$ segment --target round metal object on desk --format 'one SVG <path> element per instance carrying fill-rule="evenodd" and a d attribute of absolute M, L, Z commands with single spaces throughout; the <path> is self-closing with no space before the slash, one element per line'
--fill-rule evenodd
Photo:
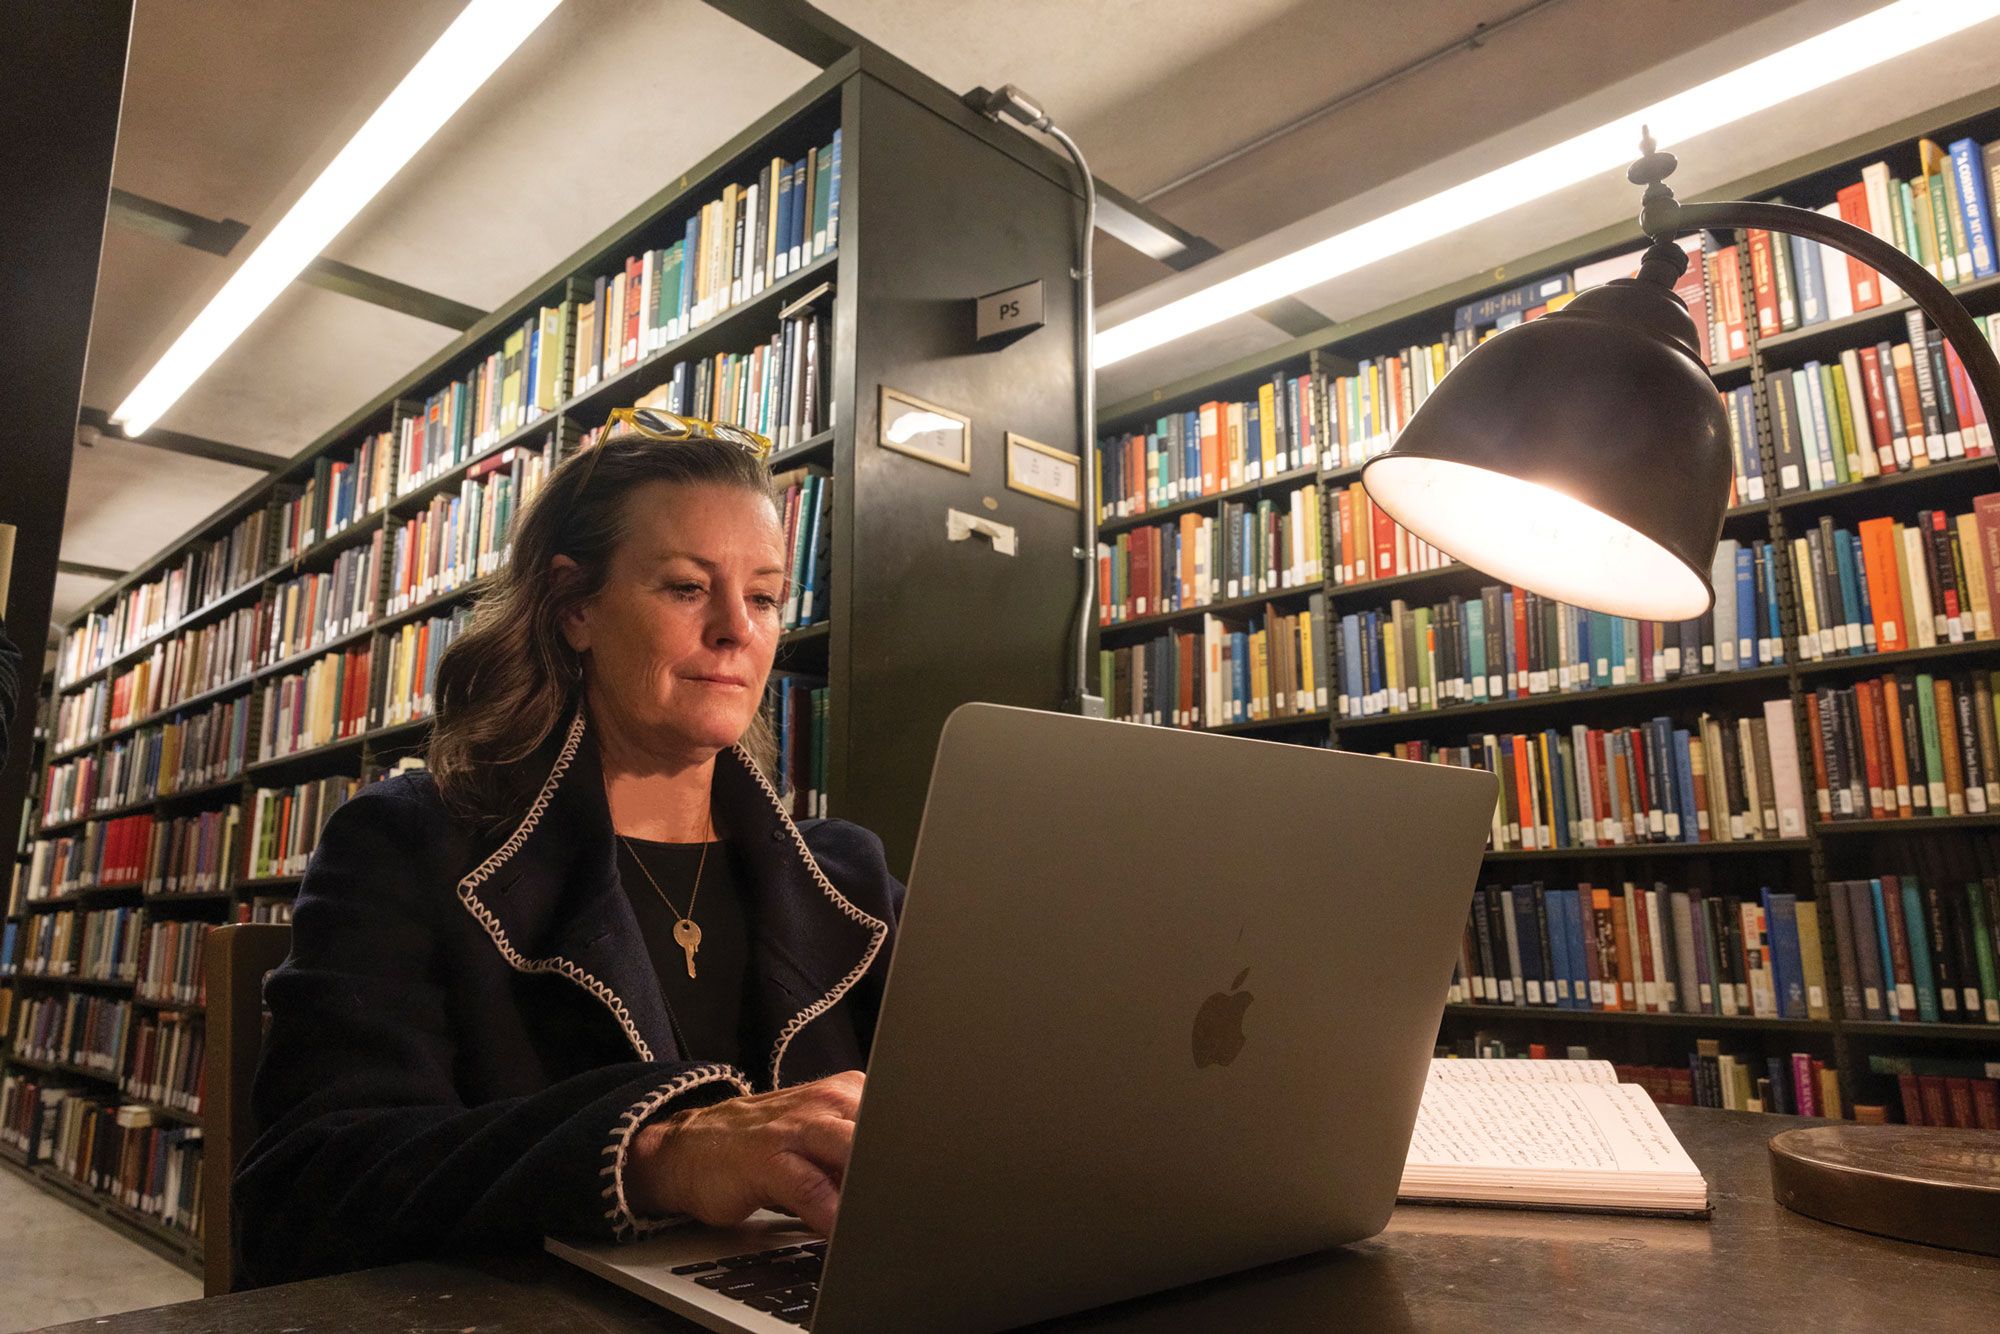
<path fill-rule="evenodd" d="M 1783 1132 L 1770 1140 L 1773 1194 L 1777 1201 L 1796 1212 L 1831 1223 L 1892 1238 L 1989 1255 L 2000 1255 L 2000 1132 L 1919 1127 L 1841 1125 Z"/>

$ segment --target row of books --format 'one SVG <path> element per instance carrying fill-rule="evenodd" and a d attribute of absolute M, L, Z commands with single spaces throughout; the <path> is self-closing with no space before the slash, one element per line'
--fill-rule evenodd
<path fill-rule="evenodd" d="M 1701 889 L 1580 884 L 1574 888 L 1546 887 L 1538 881 L 1510 886 L 1488 885 L 1474 892 L 1451 998 L 1459 1003 L 1616 1012 L 1739 1015 L 1800 1020 L 1829 1017 L 1817 905 L 1767 888 L 1740 898 Z"/>
<path fill-rule="evenodd" d="M 160 714 L 196 696 L 242 681 L 257 667 L 257 646 L 268 634 L 263 605 L 247 606 L 219 619 L 175 635 L 155 645 L 148 656 L 114 679 L 112 704 L 105 719 L 105 730 L 114 730 Z"/>
<path fill-rule="evenodd" d="M 200 1006 L 205 1000 L 204 944 L 214 925 L 205 922 L 169 919 L 147 922 L 142 944 L 135 996 L 139 999 Z"/>
<path fill-rule="evenodd" d="M 231 888 L 241 875 L 243 838 L 242 806 L 233 803 L 221 809 L 156 820 L 148 854 L 144 889 L 148 895 L 198 894 L 214 893 Z"/>
<path fill-rule="evenodd" d="M 263 577 L 271 563 L 268 553 L 275 520 L 267 506 L 247 515 L 220 537 L 193 545 L 177 564 L 151 582 L 132 587 L 119 595 L 108 610 L 92 612 L 64 635 L 58 651 L 55 674 L 58 689 L 65 688 L 164 632 L 174 621 Z"/>
<path fill-rule="evenodd" d="M 250 699 L 241 695 L 155 727 L 142 729 L 127 739 L 104 748 L 96 802 L 98 809 L 110 809 L 226 781 L 240 774 L 248 758 Z"/>
<path fill-rule="evenodd" d="M 1721 1039 L 1698 1038 L 1684 1066 L 1616 1063 L 1612 1068 L 1619 1082 L 1639 1085 L 1658 1104 L 1845 1119 L 1838 1070 L 1810 1052 L 1737 1054 L 1725 1050 Z M 1544 1043 L 1526 1043 L 1525 1052 L 1510 1052 L 1504 1039 L 1480 1033 L 1472 1041 L 1455 1044 L 1467 1058 L 1591 1060 L 1588 1046 L 1569 1045 L 1566 1057 L 1552 1057 Z M 1881 1108 L 1854 1107 L 1854 1118 L 1880 1121 L 1886 1119 Z"/>
<path fill-rule="evenodd" d="M 462 603 L 448 612 L 420 621 L 409 622 L 383 638 L 380 648 L 383 657 L 381 674 L 374 701 L 373 716 L 378 726 L 392 726 L 427 718 L 434 714 L 438 662 L 448 647 L 472 622 L 472 608 Z"/>
<path fill-rule="evenodd" d="M 1237 620 L 1205 615 L 1201 631 L 1169 631 L 1146 642 L 1099 651 L 1099 685 L 1111 716 L 1124 721 L 1189 728 L 1217 727 L 1235 723 L 1318 714 L 1326 709 L 1328 697 L 1324 631 L 1325 594 L 1314 593 L 1304 611 L 1288 614 L 1267 603 L 1262 614 Z"/>
<path fill-rule="evenodd" d="M 1328 550 L 1324 555 L 1333 583 L 1345 585 L 1445 568 L 1454 562 L 1447 554 L 1406 530 L 1375 505 L 1358 480 L 1345 487 L 1332 490 L 1325 501 L 1329 507 Z"/>
<path fill-rule="evenodd" d="M 1677 842 L 1740 842 L 1805 836 L 1804 812 L 1791 703 L 1783 699 L 1768 701 L 1761 712 L 1739 717 L 1704 713 L 1686 728 L 1663 715 L 1638 726 L 1604 729 L 1576 726 L 1527 734 L 1484 734 L 1459 747 L 1412 740 L 1384 753 L 1394 757 L 1488 769 L 1501 779 L 1490 846 L 1505 851 Z"/>
<path fill-rule="evenodd" d="M 506 335 L 502 343 L 463 378 L 449 383 L 427 397 L 420 409 L 399 421 L 396 459 L 397 495 L 407 494 L 494 448 L 503 438 L 550 413 L 560 404 L 571 337 L 579 316 L 576 304 L 568 301 L 544 308 Z"/>
<path fill-rule="evenodd" d="M 147 849 L 152 835 L 154 815 L 143 813 L 87 823 L 78 841 L 78 888 L 137 884 L 144 875 Z"/>
<path fill-rule="evenodd" d="M 31 915 L 19 933 L 18 971 L 26 975 L 102 981 L 131 982 L 137 974 L 141 921 L 138 908 L 120 907 L 87 911 L 65 910 Z"/>
<path fill-rule="evenodd" d="M 259 879 L 302 874 L 320 833 L 333 811 L 363 786 L 359 778 L 335 775 L 276 789 L 258 789 L 251 801 L 246 873 L 248 878 Z"/>
<path fill-rule="evenodd" d="M 12 1052 L 27 1059 L 66 1065 L 112 1079 L 119 1075 L 126 1048 L 126 1037 L 135 1014 L 132 1001 L 94 993 L 72 991 L 56 996 L 24 996 L 17 1005 L 10 1037 Z"/>
<path fill-rule="evenodd" d="M 1992 457 L 1994 449 L 1991 427 L 1957 352 L 1913 310 L 1906 319 L 1907 342 L 1884 341 L 1843 352 L 1832 361 L 1809 360 L 1796 369 L 1775 368 L 1766 376 L 1779 494 L 1806 492 L 1912 471 L 1962 458 Z M 2000 322 L 1985 318 L 1978 322 L 1992 335 L 2000 333 Z"/>
<path fill-rule="evenodd" d="M 1981 671 L 1953 677 L 1923 673 L 1891 673 L 1844 687 L 1823 686 L 1805 697 L 1815 802 L 1822 820 L 1889 820 L 1984 813 L 2000 809 L 2000 733 L 1996 732 L 1995 690 L 2000 690 L 2000 675 Z"/>
<path fill-rule="evenodd" d="M 1992 206 L 1992 150 L 1967 138 L 1943 148 L 1927 138 L 1918 141 L 1919 172 L 1908 180 L 1894 177 L 1885 161 L 1863 167 L 1860 180 L 1839 189 L 1834 201 L 1816 210 L 1858 226 L 1907 254 L 1950 287 L 1995 274 Z M 1834 248 L 1794 238 L 1778 239 L 1762 231 L 1747 234 L 1760 337 L 1843 317 L 1898 300 L 1904 295 L 1897 284 Z"/>
<path fill-rule="evenodd" d="M 829 428 L 831 421 L 824 357 L 830 338 L 823 313 L 807 310 L 781 320 L 778 334 L 747 353 L 721 353 L 701 361 L 677 363 L 662 384 L 635 402 L 636 407 L 658 407 L 669 412 L 739 425 L 767 437 L 776 451 L 791 448 Z"/>
<path fill-rule="evenodd" d="M 298 671 L 264 682 L 258 692 L 261 708 L 257 759 L 268 760 L 361 735 L 368 728 L 369 692 L 373 645 L 367 643 L 317 658 Z"/>
<path fill-rule="evenodd" d="M 1842 1012 L 1846 1018 L 1893 1021 L 2000 1024 L 2000 935 L 2000 882 L 1991 877 L 1947 880 L 1940 876 L 1909 872 L 1828 882 Z"/>
<path fill-rule="evenodd" d="M 98 760 L 95 754 L 84 754 L 74 759 L 44 766 L 40 821 L 44 827 L 81 819 L 92 810 L 97 784 Z"/>
<path fill-rule="evenodd" d="M 1767 543 L 1729 544 L 1738 573 L 1732 607 L 1719 598 L 1711 616 L 1675 623 L 1644 622 L 1581 609 L 1517 588 L 1489 584 L 1475 597 L 1454 596 L 1423 607 L 1393 599 L 1387 608 L 1343 614 L 1334 647 L 1339 717 L 1350 718 L 1421 712 L 1492 701 L 1576 693 L 1770 665 L 1783 660 L 1783 637 L 1777 617 L 1775 574 Z"/>
<path fill-rule="evenodd" d="M 394 615 L 431 598 L 447 594 L 499 569 L 511 551 L 513 525 L 519 513 L 541 490 L 556 463 L 556 439 L 552 434 L 538 446 L 512 446 L 470 467 L 456 492 L 435 496 L 424 511 L 395 528 L 390 549 L 386 613 Z"/>
<path fill-rule="evenodd" d="M 1801 657 L 1815 659 L 1920 648 L 1994 638 L 1993 596 L 1995 580 L 2000 578 L 2000 492 L 1976 498 L 1974 511 L 1952 516 L 1941 509 L 1918 511 L 1914 524 L 1883 517 L 1863 521 L 1852 531 L 1826 518 L 1791 543 L 1799 597 Z"/>
<path fill-rule="evenodd" d="M 1238 502 L 1223 502 L 1217 514 L 1183 513 L 1176 519 L 1120 532 L 1097 546 L 1100 625 L 1205 606 L 1213 602 L 1323 583 L 1323 518 L 1319 488 L 1308 485 L 1277 495 Z"/>
<path fill-rule="evenodd" d="M 1896 1079 L 1902 1119 L 1909 1125 L 1967 1129 L 2000 1130 L 2000 1062 L 1949 1058 L 1870 1055 L 1870 1073 Z"/>
<path fill-rule="evenodd" d="M 775 772 L 770 776 L 795 818 L 824 818 L 827 814 L 827 733 L 829 690 L 825 683 L 801 676 L 773 676 L 768 684 L 763 709 L 775 742 L 773 757 Z"/>
<path fill-rule="evenodd" d="M 320 541 L 328 540 L 386 506 L 392 491 L 391 467 L 393 450 L 389 431 L 367 436 L 341 459 L 324 453 L 314 461 L 312 474 L 297 495 L 276 502 L 279 564 L 292 560 Z"/>
<path fill-rule="evenodd" d="M 1160 417 L 1152 430 L 1102 438 L 1097 457 L 1101 520 L 1123 518 L 1320 466 L 1320 446 L 1314 420 L 1312 377 L 1276 372 L 1251 398 L 1240 401 L 1213 400 L 1194 408 Z"/>
<path fill-rule="evenodd" d="M 781 510 L 787 561 L 786 593 L 780 616 L 781 629 L 789 630 L 826 621 L 831 614 L 830 591 L 832 556 L 832 505 L 833 477 L 822 468 L 806 467 L 774 474 L 772 482 Z"/>
<path fill-rule="evenodd" d="M 592 297 L 579 305 L 572 393 L 579 394 L 754 296 L 838 245 L 841 192 L 841 131 L 835 128 L 831 140 L 795 162 L 773 157 L 748 185 L 730 184 L 687 219 L 683 237 L 663 248 L 628 257 L 620 269 L 595 280 Z"/>
<path fill-rule="evenodd" d="M 119 1086 L 126 1095 L 193 1115 L 202 1111 L 204 1024 L 197 1015 L 140 1011 L 129 1029 Z"/>
<path fill-rule="evenodd" d="M 377 528 L 368 543 L 340 552 L 329 571 L 305 574 L 271 585 L 258 606 L 257 667 L 268 667 L 304 654 L 369 626 L 377 618 L 385 534 Z"/>
<path fill-rule="evenodd" d="M 49 1163 L 86 1188 L 102 1192 L 131 1209 L 195 1238 L 201 1235 L 201 1134 L 197 1128 L 154 1121 L 153 1112 L 142 1106 L 109 1104 L 78 1090 L 22 1072 L 0 1077 L 0 1139 L 26 1155 L 31 1163 Z"/>

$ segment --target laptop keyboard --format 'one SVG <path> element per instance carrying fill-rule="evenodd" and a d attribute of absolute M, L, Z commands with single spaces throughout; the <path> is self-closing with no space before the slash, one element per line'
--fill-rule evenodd
<path fill-rule="evenodd" d="M 674 1275 L 692 1277 L 697 1284 L 801 1327 L 809 1325 L 816 1299 L 826 1241 L 815 1242 L 677 1266 L 670 1271 Z"/>

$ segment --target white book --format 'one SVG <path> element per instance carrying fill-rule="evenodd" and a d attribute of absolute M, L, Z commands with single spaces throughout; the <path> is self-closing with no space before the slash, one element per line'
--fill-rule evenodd
<path fill-rule="evenodd" d="M 1889 202 L 1890 175 L 1886 162 L 1877 162 L 1862 168 L 1862 182 L 1865 188 L 1870 218 L 1870 230 L 1882 241 L 1892 246 L 1896 243 Z M 1885 274 L 1879 274 L 1879 289 L 1881 302 L 1885 305 L 1900 300 L 1903 295 L 1902 289 Z"/>
<path fill-rule="evenodd" d="M 1805 809 L 1793 712 L 1790 700 L 1776 699 L 1764 702 L 1764 710 L 1771 761 L 1773 792 L 1778 818 L 1778 837 L 1797 838 L 1805 836 Z"/>
<path fill-rule="evenodd" d="M 1847 254 L 1829 246 L 1820 245 L 1823 281 L 1826 293 L 1828 319 L 1840 319 L 1854 314 Z M 1840 210 L 1837 202 L 1820 207 L 1817 212 L 1840 221 Z"/>
<path fill-rule="evenodd" d="M 1642 1087 L 1618 1083 L 1609 1062 L 1564 1060 L 1433 1060 L 1397 1195 L 1407 1201 L 1703 1215 L 1710 1211 L 1706 1182 Z"/>

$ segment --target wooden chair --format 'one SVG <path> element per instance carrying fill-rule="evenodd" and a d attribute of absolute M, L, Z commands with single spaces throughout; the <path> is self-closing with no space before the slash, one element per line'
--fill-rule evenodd
<path fill-rule="evenodd" d="M 217 1296 L 240 1287 L 231 1227 L 230 1187 L 236 1166 L 255 1138 L 250 1094 L 264 1036 L 263 985 L 265 976 L 282 962 L 291 947 L 291 926 L 279 924 L 228 924 L 213 930 L 206 939 L 204 964 L 207 990 L 203 1114 L 203 1195 L 205 1239 L 204 1295 Z"/>

